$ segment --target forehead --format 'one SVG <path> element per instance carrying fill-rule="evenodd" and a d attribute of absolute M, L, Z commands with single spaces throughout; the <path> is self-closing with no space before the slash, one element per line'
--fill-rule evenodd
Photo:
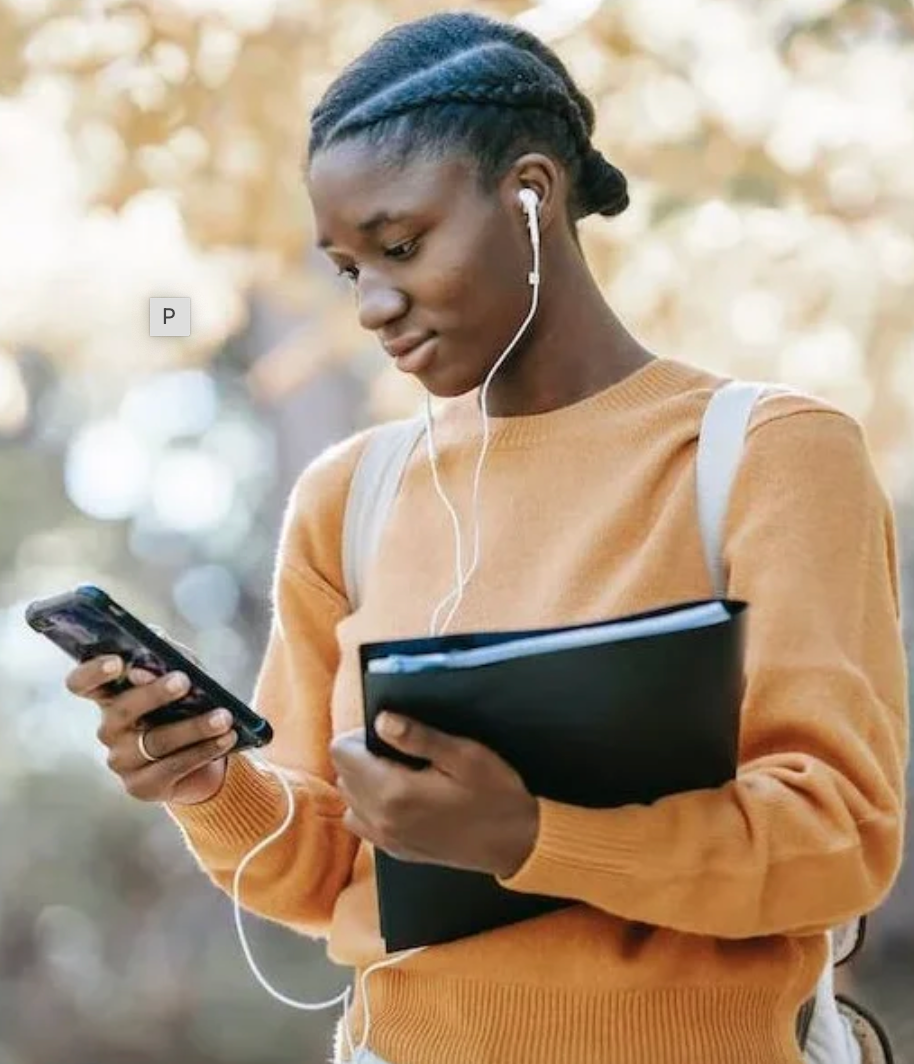
<path fill-rule="evenodd" d="M 479 195 L 479 187 L 475 170 L 470 161 L 459 156 L 436 158 L 415 156 L 402 161 L 363 141 L 350 141 L 317 153 L 311 161 L 307 177 L 307 183 L 321 243 L 331 239 L 335 229 L 362 229 L 366 221 L 381 215 L 402 215 L 440 209 L 469 194 Z"/>

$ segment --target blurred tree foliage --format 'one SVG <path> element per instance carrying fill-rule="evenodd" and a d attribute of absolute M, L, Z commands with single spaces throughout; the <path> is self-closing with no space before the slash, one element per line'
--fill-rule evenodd
<path fill-rule="evenodd" d="M 555 43 L 599 108 L 597 140 L 632 178 L 634 207 L 617 222 L 586 225 L 589 255 L 612 300 L 646 339 L 662 350 L 740 372 L 772 375 L 826 393 L 864 418 L 893 481 L 907 477 L 914 390 L 914 307 L 907 295 L 914 281 L 914 194 L 907 176 L 914 165 L 914 14 L 909 0 L 770 0 L 749 6 L 729 0 L 620 0 L 596 5 L 584 21 L 558 20 Z M 207 359 L 243 321 L 246 295 L 260 287 L 313 320 L 310 341 L 283 350 L 298 369 L 263 368 L 260 384 L 300 384 L 307 367 L 349 357 L 360 347 L 346 294 L 311 262 L 310 220 L 299 174 L 308 109 L 341 66 L 390 25 L 448 5 L 437 3 L 298 0 L 158 0 L 0 2 L 0 79 L 8 98 L 0 112 L 0 135 L 8 144 L 0 165 L 0 185 L 33 205 L 9 231 L 32 236 L 24 269 L 21 239 L 0 253 L 0 288 L 15 298 L 16 311 L 0 310 L 0 344 L 12 350 L 27 342 L 58 358 L 108 369 Z M 185 341 L 151 343 L 135 314 L 139 297 L 177 284 L 196 297 L 194 337 Z M 412 400 L 380 375 L 381 413 Z M 526 4 L 493 2 L 467 5 L 492 14 L 517 15 Z"/>
<path fill-rule="evenodd" d="M 309 108 L 342 66 L 392 24 L 454 5 L 422 0 L 0 0 L 0 717 L 6 725 L 0 760 L 0 1064 L 128 1064 L 315 1061 L 326 1057 L 330 1020 L 292 1013 L 265 997 L 242 966 L 226 900 L 208 887 L 162 813 L 122 799 L 93 751 L 91 711 L 62 696 L 63 664 L 22 632 L 22 601 L 88 575 L 199 648 L 220 677 L 245 695 L 264 635 L 272 546 L 285 487 L 313 450 L 365 420 L 399 412 L 415 403 L 415 391 L 371 353 L 357 327 L 348 290 L 317 262 L 300 171 Z M 627 0 L 539 5 L 493 0 L 463 6 L 525 21 L 551 39 L 598 107 L 597 143 L 631 178 L 632 208 L 618 219 L 585 222 L 584 245 L 609 299 L 643 339 L 661 353 L 736 374 L 778 378 L 823 394 L 864 420 L 887 480 L 901 502 L 912 488 L 914 433 L 914 12 L 909 0 Z M 195 529 L 160 498 L 106 517 L 84 512 L 76 486 L 90 431 L 103 426 L 101 475 L 134 489 L 145 462 L 150 500 L 159 491 L 154 471 L 209 454 L 208 476 L 231 484 L 232 520 Z M 858 973 L 865 994 L 906 1032 L 914 939 L 909 876 L 880 920 Z M 257 952 L 274 981 L 293 997 L 329 997 L 343 982 L 320 948 L 251 919 Z M 149 339 L 146 299 L 168 293 L 193 297 L 194 333 L 189 339 Z M 152 412 L 174 413 L 189 388 L 199 417 L 164 431 L 140 401 L 167 385 Z M 201 616 L 180 607 L 201 586 L 229 595 L 223 616 Z M 904 505 L 901 524 L 910 557 L 914 521 Z"/>

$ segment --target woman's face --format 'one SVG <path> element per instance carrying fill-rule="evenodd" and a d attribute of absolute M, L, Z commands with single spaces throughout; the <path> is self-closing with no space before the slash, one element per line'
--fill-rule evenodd
<path fill-rule="evenodd" d="M 356 140 L 320 152 L 312 159 L 308 179 L 318 243 L 339 270 L 353 281 L 361 326 L 374 333 L 402 371 L 414 374 L 435 396 L 458 396 L 480 385 L 525 318 L 532 293 L 527 278 L 532 262 L 524 215 L 507 180 L 491 194 L 482 190 L 471 163 L 460 157 L 432 160 L 417 158 L 402 165 L 383 160 L 377 151 Z"/>

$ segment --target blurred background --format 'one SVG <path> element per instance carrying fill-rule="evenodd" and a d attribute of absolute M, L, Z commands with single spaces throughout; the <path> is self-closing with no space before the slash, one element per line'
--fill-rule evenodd
<path fill-rule="evenodd" d="M 270 573 L 282 504 L 299 470 L 323 447 L 364 424 L 414 410 L 418 396 L 357 327 L 350 291 L 314 253 L 300 166 L 310 106 L 342 65 L 391 25 L 446 6 L 438 3 L 359 0 L 0 0 L 0 726 L 0 1064 L 298 1064 L 326 1059 L 333 1017 L 293 1013 L 266 997 L 244 968 L 225 900 L 199 874 L 164 814 L 122 797 L 95 742 L 95 710 L 64 694 L 65 657 L 22 624 L 27 601 L 90 581 L 197 649 L 215 676 L 248 698 L 266 635 Z M 618 219 L 586 222 L 586 250 L 612 304 L 656 352 L 736 375 L 782 380 L 826 397 L 862 420 L 898 512 L 908 604 L 914 598 L 914 5 L 905 0 L 564 0 L 552 3 L 490 2 L 464 6 L 520 21 L 553 43 L 599 108 L 597 143 L 631 178 L 633 207 Z M 914 1063 L 914 873 L 909 865 L 889 903 L 873 919 L 867 948 L 845 981 L 889 1023 L 903 1062 Z M 346 981 L 314 943 L 251 920 L 256 949 L 275 983 L 294 996 L 334 994 Z M 191 295 L 194 334 L 186 340 L 148 337 L 149 296 Z"/>

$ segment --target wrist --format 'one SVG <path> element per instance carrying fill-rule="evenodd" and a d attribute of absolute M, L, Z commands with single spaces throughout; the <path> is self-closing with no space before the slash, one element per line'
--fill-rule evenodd
<path fill-rule="evenodd" d="M 511 879 L 528 860 L 534 849 L 539 834 L 540 818 L 539 802 L 530 794 L 529 799 L 517 820 L 515 828 L 507 845 L 502 848 L 499 856 L 498 867 L 493 871 L 498 879 Z"/>

